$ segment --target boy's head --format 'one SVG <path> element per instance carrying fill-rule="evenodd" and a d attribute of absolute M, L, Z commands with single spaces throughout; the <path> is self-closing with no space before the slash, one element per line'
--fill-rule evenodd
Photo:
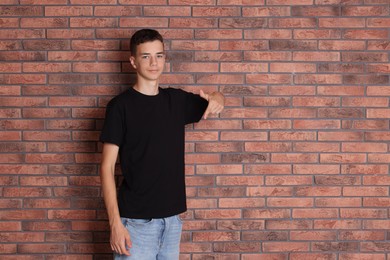
<path fill-rule="evenodd" d="M 151 42 L 157 40 L 163 43 L 163 38 L 159 32 L 155 30 L 151 29 L 143 29 L 136 31 L 131 38 L 130 43 L 130 47 L 131 55 L 134 56 L 136 55 L 137 47 L 140 44 L 147 42 Z"/>

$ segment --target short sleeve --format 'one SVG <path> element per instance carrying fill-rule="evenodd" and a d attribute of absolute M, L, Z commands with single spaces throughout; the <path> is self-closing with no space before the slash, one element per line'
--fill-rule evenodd
<path fill-rule="evenodd" d="M 203 115 L 208 105 L 208 101 L 198 95 L 192 93 L 186 92 L 185 105 L 186 111 L 185 118 L 185 124 L 199 122 Z"/>
<path fill-rule="evenodd" d="M 124 120 L 123 110 L 120 105 L 121 104 L 114 99 L 108 103 L 106 110 L 106 114 L 104 123 L 102 131 L 100 137 L 100 141 L 115 144 L 121 146 L 123 140 L 124 132 L 125 132 L 123 118 Z"/>

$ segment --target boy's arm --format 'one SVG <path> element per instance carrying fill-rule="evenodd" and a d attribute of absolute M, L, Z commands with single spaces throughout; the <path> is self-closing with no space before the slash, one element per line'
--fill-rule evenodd
<path fill-rule="evenodd" d="M 131 248 L 131 242 L 129 233 L 122 223 L 120 218 L 117 199 L 115 180 L 114 176 L 115 172 L 115 166 L 118 154 L 119 148 L 117 145 L 108 143 L 103 143 L 102 158 L 100 173 L 101 180 L 104 200 L 108 215 L 110 228 L 111 232 L 110 242 L 112 250 L 120 254 L 130 255 L 129 250 L 125 247 Z"/>
<path fill-rule="evenodd" d="M 206 120 L 209 114 L 217 114 L 221 112 L 222 112 L 225 103 L 225 99 L 222 93 L 218 92 L 214 92 L 210 94 L 207 94 L 200 90 L 200 96 L 208 101 L 209 103 L 203 116 Z"/>

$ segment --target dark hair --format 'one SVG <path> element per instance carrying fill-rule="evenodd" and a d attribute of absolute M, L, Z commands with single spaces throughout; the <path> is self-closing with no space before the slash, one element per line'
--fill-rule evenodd
<path fill-rule="evenodd" d="M 159 32 L 155 30 L 151 29 L 143 29 L 136 31 L 132 36 L 130 42 L 130 47 L 131 55 L 133 55 L 133 57 L 136 53 L 136 49 L 138 45 L 147 42 L 151 42 L 157 40 L 161 41 L 163 44 L 163 38 Z"/>

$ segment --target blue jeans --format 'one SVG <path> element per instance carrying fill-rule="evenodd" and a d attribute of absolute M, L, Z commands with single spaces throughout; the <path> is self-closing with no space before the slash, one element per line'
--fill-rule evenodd
<path fill-rule="evenodd" d="M 179 259 L 179 251 L 182 227 L 182 223 L 178 215 L 170 217 L 157 219 L 139 219 L 121 218 L 122 222 L 129 232 L 132 243 L 132 247 L 130 249 L 130 256 L 115 254 L 114 252 L 114 260 L 174 260 Z"/>

